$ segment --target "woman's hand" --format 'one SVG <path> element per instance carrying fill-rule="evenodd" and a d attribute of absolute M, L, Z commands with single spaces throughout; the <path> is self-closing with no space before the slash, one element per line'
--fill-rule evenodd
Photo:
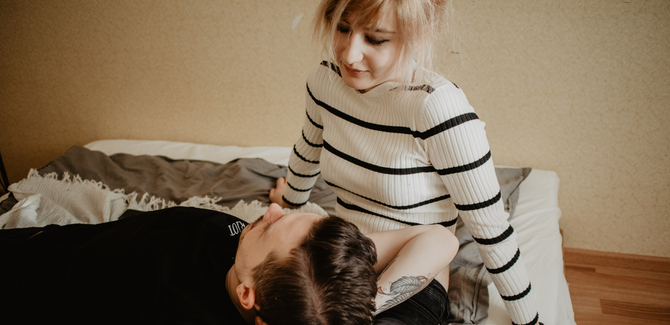
<path fill-rule="evenodd" d="M 284 192 L 286 187 L 286 179 L 284 178 L 278 178 L 276 182 L 276 187 L 270 190 L 269 198 L 272 203 L 274 203 L 278 204 L 283 208 L 292 208 L 288 204 L 284 202 L 283 197 Z"/>

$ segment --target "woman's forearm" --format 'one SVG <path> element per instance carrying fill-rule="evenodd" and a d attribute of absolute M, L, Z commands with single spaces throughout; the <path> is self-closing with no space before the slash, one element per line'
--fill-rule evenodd
<path fill-rule="evenodd" d="M 393 231 L 387 236 L 375 241 L 380 253 L 379 259 L 381 264 L 387 264 L 379 275 L 377 283 L 378 291 L 376 298 L 376 314 L 380 313 L 401 303 L 420 291 L 429 284 L 438 273 L 448 265 L 455 255 L 458 249 L 458 241 L 452 233 L 442 226 L 420 226 L 421 228 L 411 229 L 415 227 Z M 390 255 L 396 255 L 389 260 Z M 394 233 L 404 231 L 405 233 Z"/>

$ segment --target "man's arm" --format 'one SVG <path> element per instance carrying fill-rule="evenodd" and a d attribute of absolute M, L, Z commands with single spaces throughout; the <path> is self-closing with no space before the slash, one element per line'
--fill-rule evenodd
<path fill-rule="evenodd" d="M 438 225 L 424 225 L 389 231 L 366 234 L 375 244 L 378 256 L 378 261 L 374 269 L 379 275 L 377 282 L 378 290 L 376 298 L 376 315 L 408 299 L 428 285 L 437 274 L 449 264 L 456 254 L 459 244 L 457 238 L 445 227 Z"/>

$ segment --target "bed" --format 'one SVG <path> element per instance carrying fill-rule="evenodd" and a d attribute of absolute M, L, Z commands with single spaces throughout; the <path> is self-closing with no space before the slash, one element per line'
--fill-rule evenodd
<path fill-rule="evenodd" d="M 178 205 L 214 209 L 230 213 L 246 220 L 259 215 L 269 203 L 267 196 L 277 177 L 284 177 L 291 147 L 251 147 L 221 146 L 163 141 L 119 140 L 102 140 L 90 143 L 82 147 L 74 146 L 61 156 L 42 168 L 32 171 L 25 179 L 10 186 L 10 192 L 0 199 L 0 228 L 40 226 L 52 223 L 97 223 L 115 220 L 127 209 L 148 211 Z M 519 244 L 530 275 L 541 319 L 546 324 L 570 325 L 575 323 L 571 300 L 563 271 L 562 240 L 558 223 L 561 213 L 558 204 L 559 179 L 555 172 L 536 169 L 498 166 L 496 170 L 501 186 L 506 208 L 510 213 L 510 222 L 517 232 Z M 452 304 L 451 324 L 472 324 L 507 325 L 511 323 L 495 287 L 490 280 L 467 229 L 459 223 L 457 233 L 461 246 L 459 253 L 452 263 L 449 293 Z M 335 196 L 320 178 L 310 197 L 310 203 L 303 210 L 325 215 L 334 213 Z"/>

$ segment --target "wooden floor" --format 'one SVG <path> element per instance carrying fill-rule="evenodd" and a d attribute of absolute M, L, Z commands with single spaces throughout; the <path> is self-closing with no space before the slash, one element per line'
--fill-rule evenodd
<path fill-rule="evenodd" d="M 614 325 L 627 324 L 644 325 L 670 324 L 670 258 L 664 258 L 600 252 L 568 248 L 564 248 L 565 273 L 569 288 L 575 314 L 575 320 L 578 325 L 609 324 Z"/>

